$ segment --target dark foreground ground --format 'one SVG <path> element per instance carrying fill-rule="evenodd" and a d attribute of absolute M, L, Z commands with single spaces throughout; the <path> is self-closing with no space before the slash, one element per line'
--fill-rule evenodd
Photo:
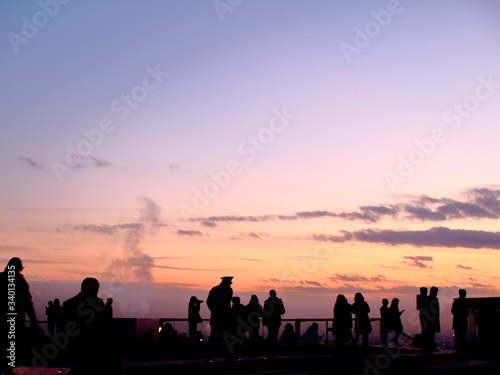
<path fill-rule="evenodd" d="M 482 359 L 472 358 L 480 356 L 450 351 L 442 351 L 424 352 L 419 349 L 396 346 L 379 346 L 339 348 L 333 345 L 258 346 L 251 348 L 245 347 L 230 353 L 223 347 L 213 349 L 204 343 L 193 347 L 126 346 L 119 349 L 124 362 L 124 373 L 128 375 L 189 375 L 200 374 L 233 375 L 255 375 L 276 374 L 281 375 L 330 374 L 340 375 L 423 374 L 427 375 L 442 374 L 451 374 L 500 375 L 498 358 Z M 15 373 L 19 375 L 69 375 L 78 373 L 69 362 L 64 361 L 64 357 L 42 368 L 16 368 Z M 100 372 L 107 373 L 104 369 L 95 368 L 94 375 Z"/>
<path fill-rule="evenodd" d="M 471 359 L 468 355 L 451 351 L 422 352 L 418 349 L 397 347 L 382 347 L 378 346 L 362 347 L 339 348 L 332 345 L 322 345 L 311 347 L 300 346 L 267 348 L 267 354 L 250 356 L 230 356 L 225 358 L 217 357 L 212 358 L 141 362 L 127 361 L 126 366 L 126 373 L 131 375 L 140 374 L 182 374 L 186 375 L 195 374 L 279 374 L 283 375 L 300 374 L 363 374 L 368 375 L 391 374 L 487 374 L 500 374 L 497 363 L 490 361 Z"/>

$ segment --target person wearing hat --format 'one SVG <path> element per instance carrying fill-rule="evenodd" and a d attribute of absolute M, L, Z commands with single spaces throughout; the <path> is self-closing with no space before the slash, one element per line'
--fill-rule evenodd
<path fill-rule="evenodd" d="M 6 300 L 2 309 L 3 314 L 1 327 L 2 333 L 2 349 L 6 349 L 2 353 L 8 353 L 7 349 L 12 346 L 11 341 L 15 343 L 16 352 L 15 361 L 9 361 L 7 355 L 3 355 L 0 371 L 6 374 L 13 374 L 14 363 L 27 359 L 22 357 L 29 355 L 29 347 L 26 336 L 28 335 L 27 328 L 25 324 L 26 316 L 30 319 L 30 326 L 34 329 L 39 329 L 37 318 L 28 284 L 24 277 L 20 272 L 24 269 L 21 259 L 17 257 L 13 257 L 9 261 L 4 271 L 0 273 L 0 282 L 3 289 L 2 293 Z M 9 321 L 13 322 L 11 327 Z M 16 315 L 10 315 L 16 312 Z M 7 344 L 7 348 L 3 347 Z"/>
<path fill-rule="evenodd" d="M 218 344 L 222 341 L 224 332 L 227 332 L 230 327 L 228 326 L 231 306 L 231 300 L 233 295 L 233 291 L 231 287 L 233 276 L 226 276 L 221 278 L 222 279 L 221 283 L 210 290 L 207 300 L 207 306 L 211 312 L 210 322 L 211 328 L 211 333 L 208 339 L 209 343 Z"/>

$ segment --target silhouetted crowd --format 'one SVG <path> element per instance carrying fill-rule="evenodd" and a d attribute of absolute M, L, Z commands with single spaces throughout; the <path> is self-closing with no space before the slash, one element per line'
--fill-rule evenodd
<path fill-rule="evenodd" d="M 13 356 L 2 357 L 2 370 L 4 374 L 13 374 L 13 370 L 18 364 L 28 360 L 33 364 L 44 366 L 59 355 L 76 366 L 73 373 L 114 374 L 123 372 L 123 359 L 113 338 L 113 300 L 109 297 L 106 303 L 98 297 L 99 283 L 95 278 L 84 278 L 79 293 L 62 303 L 57 299 L 48 302 L 46 309 L 48 334 L 44 334 L 39 326 L 28 284 L 21 273 L 23 266 L 20 258 L 12 258 L 0 276 L 0 282 L 7 300 L 2 311 L 4 316 L 1 325 L 3 332 L 2 349 Z M 275 290 L 270 290 L 268 298 L 261 304 L 257 296 L 253 294 L 247 303 L 243 304 L 238 296 L 233 296 L 232 276 L 221 277 L 221 282 L 210 290 L 206 302 L 210 315 L 211 331 L 207 342 L 209 346 L 223 348 L 232 353 L 242 347 L 304 344 L 309 346 L 319 344 L 323 336 L 319 334 L 319 325 L 313 322 L 300 337 L 291 323 L 286 324 L 279 337 L 285 306 Z M 337 347 L 366 346 L 369 342 L 369 335 L 373 331 L 370 307 L 361 293 L 356 293 L 352 305 L 342 293 L 337 296 L 333 309 L 333 324 L 331 329 Z M 419 313 L 421 332 L 413 338 L 413 346 L 426 350 L 436 350 L 435 336 L 440 330 L 440 311 L 437 287 L 422 287 L 416 298 L 416 308 Z M 181 342 L 204 343 L 202 331 L 198 330 L 198 324 L 202 322 L 200 306 L 204 301 L 192 295 L 188 305 L 188 335 L 178 333 L 169 321 L 164 324 L 156 340 L 153 329 L 146 332 L 142 338 L 143 345 L 176 346 Z M 380 314 L 380 336 L 382 345 L 388 345 L 389 333 L 394 332 L 390 342 L 394 345 L 399 345 L 399 339 L 403 336 L 410 338 L 404 331 L 401 316 L 405 310 L 400 310 L 398 298 L 393 298 L 390 304 L 388 299 L 383 299 Z M 470 311 L 466 297 L 466 290 L 460 289 L 458 298 L 452 304 L 453 325 L 457 350 L 461 351 L 467 348 L 467 321 Z M 267 338 L 260 337 L 261 325 L 267 328 Z M 39 351 L 27 344 L 34 341 L 38 344 Z M 30 328 L 26 327 L 26 316 L 30 322 Z"/>

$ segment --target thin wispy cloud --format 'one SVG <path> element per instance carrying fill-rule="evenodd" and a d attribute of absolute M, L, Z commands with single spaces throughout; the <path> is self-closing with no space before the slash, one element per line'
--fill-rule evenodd
<path fill-rule="evenodd" d="M 216 221 L 204 220 L 205 221 L 201 221 L 201 225 L 203 226 L 210 227 L 215 227 L 217 226 L 217 222 Z"/>
<path fill-rule="evenodd" d="M 476 288 L 491 289 L 495 289 L 495 286 L 491 284 L 486 284 L 481 282 L 474 278 L 469 278 L 469 283 L 472 287 Z"/>
<path fill-rule="evenodd" d="M 168 166 L 170 171 L 172 174 L 180 171 L 181 166 L 179 165 L 173 164 L 169 164 Z"/>
<path fill-rule="evenodd" d="M 357 240 L 356 241 L 371 243 L 381 243 L 394 246 L 399 245 L 411 245 L 417 247 L 427 246 L 430 247 L 448 247 L 452 248 L 459 247 L 477 249 L 483 248 L 490 249 L 500 249 L 500 232 L 491 232 L 478 230 L 452 229 L 445 227 L 434 227 L 426 230 L 392 230 L 368 229 L 352 232 L 345 232 L 341 235 L 312 234 L 311 238 L 317 241 L 322 241 L 338 243 Z"/>
<path fill-rule="evenodd" d="M 29 167 L 37 169 L 42 169 L 43 167 L 40 163 L 36 161 L 32 158 L 28 157 L 20 156 L 19 159 L 23 164 Z"/>
<path fill-rule="evenodd" d="M 203 235 L 203 233 L 201 231 L 197 230 L 186 230 L 180 229 L 176 231 L 177 234 L 181 236 L 198 237 L 204 236 Z"/>
<path fill-rule="evenodd" d="M 263 260 L 261 259 L 250 258 L 234 257 L 228 257 L 228 259 L 233 259 L 245 261 L 258 262 L 263 262 Z"/>
<path fill-rule="evenodd" d="M 110 162 L 98 157 L 92 156 L 88 156 L 87 159 L 90 165 L 97 167 L 107 167 L 113 165 Z"/>
<path fill-rule="evenodd" d="M 432 268 L 432 266 L 428 263 L 433 261 L 433 257 L 429 256 L 404 256 L 405 262 L 408 265 L 420 268 Z"/>
<path fill-rule="evenodd" d="M 337 218 L 352 221 L 357 221 L 369 223 L 376 223 L 385 218 L 394 218 L 412 221 L 431 222 L 472 218 L 479 219 L 500 219 L 500 189 L 494 185 L 493 187 L 483 187 L 470 189 L 462 194 L 463 199 L 441 198 L 436 198 L 425 196 L 409 198 L 407 202 L 396 204 L 364 205 L 353 211 L 337 211 L 323 210 L 301 211 L 291 215 L 273 214 L 254 216 L 215 216 L 189 219 L 192 221 L 199 222 L 205 226 L 215 226 L 219 223 L 242 222 L 262 222 L 280 220 L 288 221 L 295 220 L 305 220 L 321 218 Z"/>
<path fill-rule="evenodd" d="M 259 240 L 262 239 L 262 235 L 268 235 L 266 234 L 252 232 L 248 232 L 250 233 L 242 233 L 237 236 L 232 236 L 228 239 L 235 240 L 251 239 L 255 239 Z"/>
<path fill-rule="evenodd" d="M 142 225 L 139 223 L 126 223 L 122 224 L 110 225 L 105 224 L 99 225 L 93 224 L 89 224 L 72 226 L 73 230 L 84 232 L 90 232 L 102 234 L 107 235 L 114 235 L 118 233 L 118 230 L 122 229 L 125 230 L 138 229 Z"/>
<path fill-rule="evenodd" d="M 353 273 L 349 274 L 340 274 L 338 273 L 330 277 L 330 281 L 335 282 L 384 282 L 388 280 L 382 275 L 380 275 L 368 277 Z"/>

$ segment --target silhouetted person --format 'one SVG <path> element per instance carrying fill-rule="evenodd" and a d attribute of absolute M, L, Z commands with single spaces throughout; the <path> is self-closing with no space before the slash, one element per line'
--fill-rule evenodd
<path fill-rule="evenodd" d="M 362 338 L 362 345 L 368 345 L 368 339 L 369 335 L 372 331 L 371 321 L 368 315 L 370 311 L 369 305 L 366 302 L 362 294 L 358 292 L 359 293 L 355 293 L 354 302 L 352 306 L 352 311 L 355 316 L 355 324 L 354 328 L 355 336 L 354 342 L 357 346 L 360 335 Z"/>
<path fill-rule="evenodd" d="M 380 332 L 381 344 L 387 345 L 387 343 L 388 335 L 391 329 L 390 330 L 391 321 L 390 310 L 388 305 L 389 303 L 388 299 L 383 298 L 382 302 L 382 306 L 380 308 L 380 318 L 381 316 L 380 325 Z"/>
<path fill-rule="evenodd" d="M 280 344 L 289 345 L 294 345 L 298 343 L 299 342 L 297 336 L 297 335 L 292 324 L 291 323 L 287 323 L 286 325 L 285 323 L 284 329 L 280 338 L 279 342 Z"/>
<path fill-rule="evenodd" d="M 263 318 L 263 313 L 262 315 L 263 308 L 260 304 L 257 295 L 252 295 L 249 302 L 246 306 L 246 317 L 248 323 L 252 329 L 249 333 L 249 341 L 252 343 L 257 343 L 259 339 L 259 333 L 261 326 L 261 321 Z"/>
<path fill-rule="evenodd" d="M 333 333 L 335 337 L 335 341 L 336 345 L 340 346 L 344 346 L 351 345 L 353 340 L 352 331 L 352 306 L 348 302 L 346 298 L 343 294 L 338 294 L 335 305 L 333 310 L 334 314 L 333 325 Z"/>
<path fill-rule="evenodd" d="M 2 353 L 1 367 L 0 371 L 4 371 L 5 374 L 14 374 L 13 370 L 18 364 L 27 360 L 29 355 L 30 346 L 28 330 L 26 326 L 26 315 L 30 321 L 30 329 L 39 331 L 39 327 L 28 284 L 21 272 L 24 268 L 20 258 L 15 257 L 10 259 L 5 269 L 0 275 L 0 283 L 4 300 L 1 307 L 2 317 L 0 325 L 2 337 L 0 338 Z M 15 342 L 15 361 L 8 359 L 9 354 L 8 350 L 11 346 L 11 341 Z M 9 336 L 11 327 L 15 328 L 15 337 Z M 15 313 L 17 315 L 7 315 Z"/>
<path fill-rule="evenodd" d="M 199 342 L 204 342 L 204 337 L 202 331 L 197 331 L 196 336 L 196 341 Z"/>
<path fill-rule="evenodd" d="M 113 310 L 112 303 L 113 305 L 113 300 L 112 298 L 108 298 L 106 302 L 104 311 L 105 315 L 106 323 L 107 325 L 111 326 L 113 317 Z"/>
<path fill-rule="evenodd" d="M 211 327 L 211 332 L 208 341 L 213 344 L 219 344 L 223 339 L 224 332 L 228 332 L 230 319 L 230 305 L 233 294 L 233 291 L 231 287 L 233 277 L 229 276 L 220 278 L 222 279 L 221 283 L 210 290 L 207 300 L 207 305 L 211 313 L 210 323 Z"/>
<path fill-rule="evenodd" d="M 64 327 L 62 319 L 62 307 L 59 299 L 57 298 L 56 298 L 53 303 L 54 319 L 55 319 L 56 329 L 57 332 L 64 332 Z"/>
<path fill-rule="evenodd" d="M 161 330 L 158 334 L 158 345 L 166 347 L 173 348 L 178 344 L 179 340 L 179 333 L 175 330 L 173 324 L 168 322 L 163 325 L 163 327 Z"/>
<path fill-rule="evenodd" d="M 416 296 L 416 308 L 419 312 L 419 317 L 421 328 L 421 336 L 425 335 L 426 330 L 428 323 L 427 324 L 428 310 L 428 291 L 426 287 L 422 287 L 420 288 L 420 292 L 421 293 Z"/>
<path fill-rule="evenodd" d="M 204 302 L 202 300 L 198 300 L 196 296 L 191 296 L 188 307 L 188 319 L 189 335 L 189 339 L 196 342 L 197 325 L 203 321 L 200 314 L 200 304 Z"/>
<path fill-rule="evenodd" d="M 171 323 L 167 322 L 166 322 L 159 333 L 158 334 L 157 344 L 160 346 L 168 347 L 173 349 L 178 342 L 178 333 L 174 328 Z"/>
<path fill-rule="evenodd" d="M 470 310 L 466 298 L 467 293 L 465 289 L 459 289 L 459 298 L 455 299 L 452 305 L 451 311 L 453 315 L 453 326 L 455 338 L 455 349 L 458 351 L 462 351 L 466 350 L 467 346 L 467 338 L 468 322 L 467 322 Z"/>
<path fill-rule="evenodd" d="M 45 310 L 47 317 L 47 328 L 49 332 L 49 333 L 54 334 L 55 332 L 56 323 L 55 321 L 54 310 L 53 301 L 48 301 L 48 305 L 45 309 Z"/>
<path fill-rule="evenodd" d="M 269 294 L 269 298 L 265 300 L 264 304 L 264 308 L 263 325 L 267 326 L 268 332 L 268 342 L 271 344 L 277 344 L 279 331 L 281 324 L 281 315 L 285 314 L 285 309 L 283 303 L 281 299 L 277 297 L 275 290 L 270 290 Z"/>
<path fill-rule="evenodd" d="M 323 335 L 319 336 L 318 329 L 319 331 L 319 325 L 316 323 L 314 323 L 310 326 L 309 326 L 304 334 L 302 334 L 300 338 L 302 343 L 305 345 L 315 345 L 319 344 L 320 341 L 323 336 Z"/>
<path fill-rule="evenodd" d="M 437 297 L 438 291 L 437 287 L 433 286 L 430 290 L 428 298 L 427 318 L 426 320 L 427 324 L 427 328 L 425 332 L 425 341 L 427 346 L 431 349 L 436 349 L 435 344 L 435 334 L 440 331 L 440 312 L 439 301 Z"/>
<path fill-rule="evenodd" d="M 123 360 L 117 350 L 111 345 L 110 334 L 110 326 L 106 308 L 102 299 L 97 296 L 99 289 L 99 283 L 97 279 L 93 278 L 87 278 L 82 281 L 80 293 L 64 302 L 62 308 L 63 319 L 68 336 L 70 339 L 70 351 L 77 366 L 73 371 L 78 374 L 109 374 L 120 373 L 123 368 Z"/>
<path fill-rule="evenodd" d="M 389 307 L 390 313 L 390 330 L 395 332 L 394 336 L 391 340 L 392 342 L 397 343 L 399 338 L 403 331 L 403 326 L 401 320 L 401 315 L 405 310 L 399 311 L 399 298 L 394 298 L 391 302 L 390 309 Z"/>
<path fill-rule="evenodd" d="M 142 335 L 141 340 L 142 344 L 146 346 L 150 346 L 154 345 L 155 341 L 154 336 L 154 330 L 152 329 L 150 329 Z"/>
<path fill-rule="evenodd" d="M 236 336 L 239 336 L 237 331 L 238 327 L 241 323 L 241 321 L 245 322 L 246 310 L 245 306 L 241 302 L 240 297 L 232 297 L 232 304 L 230 312 L 231 328 L 231 333 Z"/>

